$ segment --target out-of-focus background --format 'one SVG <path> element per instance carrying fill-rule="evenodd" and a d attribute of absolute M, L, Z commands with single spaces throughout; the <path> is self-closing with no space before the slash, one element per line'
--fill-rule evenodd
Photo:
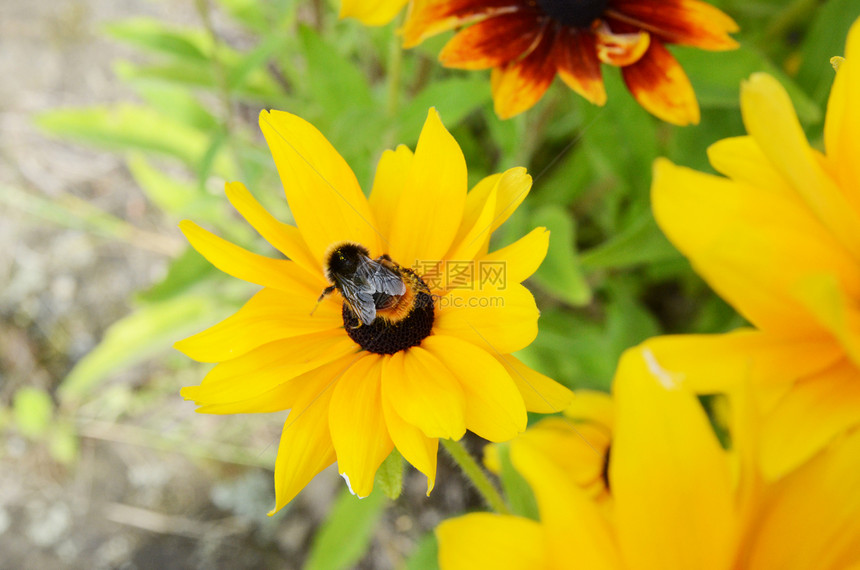
<path fill-rule="evenodd" d="M 178 394 L 180 387 L 199 383 L 207 369 L 170 349 L 171 343 L 217 322 L 248 300 L 255 288 L 219 274 L 189 248 L 175 225 L 186 217 L 256 252 L 274 254 L 230 209 L 223 195 L 224 180 L 241 180 L 280 220 L 291 221 L 273 165 L 255 122 L 261 108 L 281 108 L 298 114 L 316 125 L 345 157 L 367 190 L 380 152 L 399 143 L 414 146 L 428 107 L 435 105 L 467 157 L 471 182 L 513 166 L 526 166 L 535 178 L 533 193 L 493 238 L 499 247 L 541 224 L 554 235 L 546 262 L 529 283 L 542 312 L 539 337 L 519 358 L 570 387 L 607 390 L 620 352 L 653 335 L 669 332 L 723 332 L 744 322 L 710 291 L 660 233 L 649 211 L 650 166 L 657 155 L 707 171 L 706 147 L 722 137 L 743 134 L 737 94 L 740 81 L 757 70 L 772 73 L 787 87 L 811 141 L 820 143 L 824 105 L 833 74 L 827 59 L 841 53 L 847 28 L 860 12 L 859 0 L 712 0 L 741 24 L 739 50 L 719 53 L 673 48 L 696 89 L 702 109 L 701 125 L 679 129 L 654 120 L 631 99 L 615 69 L 605 69 L 609 102 L 603 109 L 590 106 L 558 82 L 533 110 L 507 122 L 493 115 L 487 72 L 445 71 L 435 60 L 445 36 L 402 53 L 395 23 L 374 30 L 337 18 L 338 2 L 286 0 L 3 0 L 0 4 L 0 504 L 0 568 L 434 568 L 433 527 L 446 516 L 481 506 L 443 454 L 434 494 L 426 499 L 424 478 L 407 468 L 403 495 L 393 503 L 377 492 L 362 502 L 349 497 L 333 469 L 320 474 L 282 513 L 265 516 L 274 503 L 272 468 L 285 413 L 225 417 L 199 415 Z"/>

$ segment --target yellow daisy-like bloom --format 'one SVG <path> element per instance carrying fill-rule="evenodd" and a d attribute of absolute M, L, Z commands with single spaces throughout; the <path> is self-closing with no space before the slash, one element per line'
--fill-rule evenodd
<path fill-rule="evenodd" d="M 409 0 L 342 0 L 341 4 L 340 15 L 341 18 L 356 18 L 364 24 L 370 26 L 382 26 L 392 21 L 395 16 L 399 13 Z"/>
<path fill-rule="evenodd" d="M 271 259 L 242 249 L 185 220 L 179 225 L 194 248 L 224 273 L 264 286 L 242 309 L 222 322 L 175 345 L 194 360 L 218 363 L 198 386 L 184 388 L 181 395 L 199 404 L 198 412 L 221 414 L 290 410 L 280 442 L 275 470 L 276 509 L 283 507 L 319 472 L 335 461 L 354 494 L 368 496 L 378 467 L 395 446 L 409 462 L 428 477 L 428 494 L 435 481 L 438 438 L 460 439 L 467 429 L 491 441 L 505 441 L 526 428 L 526 411 L 553 412 L 566 406 L 572 394 L 565 388 L 527 367 L 510 354 L 527 346 L 536 337 L 538 312 L 533 297 L 521 283 L 537 269 L 548 249 L 548 231 L 540 227 L 507 247 L 488 253 L 490 234 L 516 209 L 530 189 L 531 177 L 520 167 L 485 178 L 467 193 L 466 163 L 459 147 L 431 108 L 414 153 L 404 146 L 382 154 L 369 200 L 363 194 L 351 169 L 322 134 L 309 123 L 289 113 L 273 111 L 260 114 L 260 125 L 275 160 L 297 226 L 274 220 L 240 183 L 227 183 L 227 198 L 245 219 L 288 259 Z M 362 252 L 361 268 L 350 267 L 336 252 L 349 248 Z M 438 279 L 440 268 L 461 268 Z M 352 302 L 340 295 L 357 286 Z M 387 290 L 377 280 L 386 278 L 396 285 Z"/>
<path fill-rule="evenodd" d="M 860 20 L 850 30 L 844 63 L 839 67 L 829 99 L 824 134 L 826 154 L 810 148 L 784 88 L 772 77 L 758 73 L 742 86 L 741 105 L 748 136 L 722 140 L 709 149 L 710 162 L 725 178 L 699 173 L 661 160 L 656 163 L 652 194 L 654 213 L 663 231 L 713 289 L 736 308 L 757 330 L 716 336 L 670 337 L 653 344 L 659 359 L 689 371 L 699 392 L 730 392 L 737 382 L 752 382 L 764 420 L 761 462 L 765 477 L 776 479 L 811 457 L 843 431 L 860 423 Z"/>
<path fill-rule="evenodd" d="M 844 569 L 860 563 L 860 475 L 856 465 L 860 452 L 860 429 L 839 440 L 831 448 L 774 485 L 762 486 L 749 450 L 755 446 L 755 422 L 749 406 L 733 414 L 733 451 L 722 449 L 696 396 L 682 386 L 687 372 L 664 369 L 647 345 L 630 350 L 623 356 L 614 382 L 613 433 L 608 474 L 611 501 L 598 502 L 569 470 L 567 458 L 557 450 L 581 449 L 583 433 L 537 427 L 511 442 L 510 459 L 534 491 L 539 511 L 539 521 L 508 515 L 477 513 L 445 521 L 437 529 L 441 570 L 483 568 L 506 569 L 618 569 L 635 570 Z"/>

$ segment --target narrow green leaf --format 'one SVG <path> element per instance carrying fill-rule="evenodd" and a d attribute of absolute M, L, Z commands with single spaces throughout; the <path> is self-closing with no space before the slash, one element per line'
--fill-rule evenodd
<path fill-rule="evenodd" d="M 384 494 L 378 491 L 363 499 L 359 499 L 344 489 L 330 511 L 328 517 L 316 534 L 304 570 L 335 570 L 353 568 L 369 548 L 377 522 L 383 513 L 388 501 Z"/>
<path fill-rule="evenodd" d="M 500 477 L 505 496 L 513 514 L 539 521 L 539 513 L 537 503 L 533 492 L 523 476 L 514 468 L 510 458 L 510 447 L 506 444 L 497 444 L 501 468 Z"/>
<path fill-rule="evenodd" d="M 51 423 L 53 416 L 54 405 L 50 395 L 43 390 L 33 387 L 25 386 L 16 391 L 13 400 L 13 415 L 16 426 L 21 434 L 34 439 L 43 436 L 47 431 Z"/>
<path fill-rule="evenodd" d="M 641 216 L 626 228 L 606 242 L 595 248 L 581 254 L 580 258 L 583 268 L 590 270 L 602 268 L 618 268 L 670 259 L 680 255 L 668 241 L 657 226 L 653 216 L 649 214 Z"/>
<path fill-rule="evenodd" d="M 438 555 L 438 542 L 434 532 L 429 532 L 421 538 L 407 561 L 405 567 L 406 570 L 439 570 Z"/>
<path fill-rule="evenodd" d="M 380 486 L 387 497 L 392 500 L 396 500 L 401 495 L 403 483 L 403 457 L 395 447 L 384 461 L 377 471 L 375 480 Z"/>
<path fill-rule="evenodd" d="M 591 291 L 582 273 L 575 248 L 575 227 L 573 219 L 558 206 L 548 205 L 535 212 L 532 218 L 533 225 L 547 227 L 550 231 L 550 241 L 546 259 L 533 277 L 535 281 L 557 297 L 572 305 L 579 306 L 587 304 L 591 301 Z"/>
<path fill-rule="evenodd" d="M 345 100 L 348 101 L 348 107 L 370 109 L 374 104 L 374 99 L 364 76 L 355 65 L 335 50 L 333 46 L 325 42 L 317 33 L 307 26 L 300 26 L 299 34 L 307 64 L 307 87 L 314 102 L 328 113 L 334 115 L 340 114 L 343 110 Z"/>
<path fill-rule="evenodd" d="M 454 128 L 468 115 L 489 101 L 491 97 L 488 82 L 484 79 L 449 78 L 431 83 L 411 100 L 397 115 L 397 129 L 396 140 L 400 143 L 413 145 L 417 140 L 430 107 L 435 107 L 440 114 L 444 123 L 449 130 Z"/>
<path fill-rule="evenodd" d="M 198 296 L 184 296 L 144 306 L 115 323 L 109 328 L 100 344 L 78 362 L 61 384 L 58 393 L 62 401 L 77 401 L 83 399 L 113 372 L 138 363 L 170 347 L 174 342 L 216 321 L 220 312 L 210 299 Z"/>
<path fill-rule="evenodd" d="M 215 267 L 191 247 L 186 247 L 185 251 L 170 262 L 167 274 L 164 279 L 147 290 L 137 294 L 136 300 L 146 303 L 153 303 L 167 300 L 188 291 L 194 285 L 219 274 Z"/>
<path fill-rule="evenodd" d="M 212 49 L 212 42 L 208 35 L 201 29 L 186 29 L 170 26 L 159 20 L 147 18 L 133 18 L 122 21 L 109 23 L 105 28 L 108 34 L 118 40 L 154 53 L 164 54 L 201 63 L 208 61 L 208 56 Z"/>

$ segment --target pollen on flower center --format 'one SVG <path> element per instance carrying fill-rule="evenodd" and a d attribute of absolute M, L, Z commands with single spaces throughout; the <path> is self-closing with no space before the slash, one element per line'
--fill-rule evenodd
<path fill-rule="evenodd" d="M 392 354 L 418 345 L 430 334 L 434 320 L 434 303 L 429 289 L 421 278 L 411 270 L 400 267 L 399 271 L 406 285 L 406 292 L 393 304 L 383 295 L 374 295 L 374 299 L 377 303 L 377 316 L 371 324 L 363 324 L 345 302 L 342 311 L 343 323 L 349 337 L 367 351 L 379 354 Z"/>
<path fill-rule="evenodd" d="M 579 28 L 586 28 L 607 9 L 608 0 L 536 0 L 539 6 L 545 14 L 560 23 L 567 26 Z"/>

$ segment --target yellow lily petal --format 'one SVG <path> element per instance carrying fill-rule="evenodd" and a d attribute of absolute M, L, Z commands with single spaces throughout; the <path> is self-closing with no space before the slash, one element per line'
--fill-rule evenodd
<path fill-rule="evenodd" d="M 587 568 L 591 570 L 616 570 L 621 567 L 617 547 L 606 518 L 600 512 L 597 505 L 569 476 L 555 461 L 553 455 L 547 456 L 542 449 L 533 446 L 529 440 L 520 438 L 511 442 L 511 459 L 515 467 L 524 477 L 532 488 L 539 508 L 540 518 L 548 540 L 549 560 L 555 561 L 554 567 Z"/>
<path fill-rule="evenodd" d="M 319 398 L 320 394 L 332 388 L 337 378 L 362 356 L 361 355 L 349 354 L 281 383 L 270 389 L 248 398 L 224 403 L 204 404 L 197 408 L 197 413 L 216 414 L 267 413 L 291 409 L 296 410 L 295 418 L 305 408 Z M 187 393 L 187 387 L 181 393 Z"/>
<path fill-rule="evenodd" d="M 546 255 L 548 248 L 550 233 L 545 227 L 538 227 L 522 238 L 507 246 L 478 258 L 477 260 L 479 267 L 482 262 L 504 262 L 507 283 L 520 283 L 532 275 L 542 263 Z"/>
<path fill-rule="evenodd" d="M 344 477 L 351 492 L 361 498 L 369 496 L 372 490 L 376 471 L 383 461 L 392 452 L 393 444 L 387 430 L 381 409 L 380 385 L 384 357 L 369 353 L 344 372 L 335 385 L 329 408 L 329 427 L 333 444 L 336 450 L 339 473 Z"/>
<path fill-rule="evenodd" d="M 396 207 L 396 213 L 392 222 L 388 254 L 399 263 L 408 267 L 415 266 L 417 261 L 440 260 L 448 250 L 459 228 L 466 198 L 467 174 L 465 159 L 459 145 L 445 128 L 436 110 L 431 107 L 418 141 L 407 181 Z"/>
<path fill-rule="evenodd" d="M 195 360 L 202 362 L 217 362 L 237 357 L 269 342 L 338 328 L 342 328 L 341 306 L 330 298 L 324 300 L 312 316 L 306 306 L 296 302 L 296 297 L 307 296 L 306 288 L 288 294 L 276 289 L 264 288 L 255 295 L 237 312 L 214 326 L 174 344 L 175 348 Z"/>
<path fill-rule="evenodd" d="M 503 365 L 514 382 L 522 397 L 527 411 L 541 413 L 555 413 L 564 410 L 570 403 L 573 398 L 573 394 L 570 390 L 554 380 L 532 369 L 510 354 L 500 354 L 492 353 L 495 358 Z"/>
<path fill-rule="evenodd" d="M 836 272 L 844 279 L 848 290 L 860 292 L 860 273 L 849 271 L 854 262 L 827 231 L 803 209 L 797 207 L 793 201 L 781 199 L 778 192 L 763 191 L 684 168 L 677 167 L 665 160 L 656 161 L 652 193 L 653 207 L 658 223 L 673 243 L 690 258 L 697 270 L 718 293 L 761 329 L 778 332 L 785 336 L 796 334 L 808 335 L 819 326 L 794 296 L 795 282 L 809 272 Z"/>
<path fill-rule="evenodd" d="M 829 227 L 856 260 L 860 260 L 860 212 L 853 210 L 845 197 L 822 169 L 803 132 L 786 91 L 777 80 L 767 74 L 757 73 L 741 86 L 741 107 L 745 125 L 771 163 L 782 173 L 822 223 Z"/>
<path fill-rule="evenodd" d="M 275 110 L 261 112 L 259 123 L 275 161 L 292 214 L 310 251 L 321 266 L 328 248 L 335 242 L 352 241 L 360 243 L 376 254 L 382 251 L 380 235 L 368 203 L 351 169 L 323 135 L 309 123 L 292 114 Z"/>
<path fill-rule="evenodd" d="M 413 347 L 405 351 L 401 351 L 391 356 L 387 361 L 382 374 L 382 386 L 383 396 L 404 421 L 418 428 L 428 437 L 435 438 L 460 439 L 466 431 L 465 418 L 466 403 L 463 389 L 458 381 L 437 357 L 421 347 Z"/>
<path fill-rule="evenodd" d="M 822 570 L 837 570 L 857 566 L 860 560 L 860 490 L 860 471 L 857 460 L 860 455 L 860 430 L 855 430 L 778 483 L 758 524 L 759 530 L 749 557 L 747 568 L 778 568 L 786 570 L 803 570 L 811 568 Z"/>
<path fill-rule="evenodd" d="M 323 392 L 312 405 L 302 410 L 294 409 L 287 418 L 280 440 L 275 467 L 275 489 L 276 505 L 269 515 L 273 515 L 288 503 L 321 471 L 333 463 L 335 459 L 335 454 L 328 428 L 328 411 L 332 390 Z"/>
<path fill-rule="evenodd" d="M 182 396 L 201 404 L 226 403 L 248 399 L 267 391 L 301 374 L 356 351 L 356 344 L 340 330 L 331 330 L 273 342 L 215 366 L 204 378 L 200 386 L 185 387 L 182 391 Z"/>
<path fill-rule="evenodd" d="M 178 226 L 194 248 L 218 269 L 237 278 L 253 283 L 289 292 L 301 287 L 307 287 L 311 290 L 319 289 L 319 281 L 303 270 L 293 261 L 273 259 L 250 252 L 217 236 L 188 220 L 183 220 Z"/>
<path fill-rule="evenodd" d="M 341 0 L 340 18 L 355 18 L 364 24 L 370 26 L 381 26 L 390 22 L 403 8 L 406 4 L 408 0 Z"/>
<path fill-rule="evenodd" d="M 255 229 L 266 240 L 290 259 L 294 261 L 313 275 L 318 277 L 323 288 L 328 285 L 321 273 L 319 263 L 314 259 L 302 237 L 300 231 L 294 226 L 282 222 L 276 219 L 265 210 L 241 182 L 227 182 L 225 188 L 225 192 L 228 199 L 234 207 Z"/>
<path fill-rule="evenodd" d="M 520 517 L 483 513 L 474 513 L 444 521 L 435 530 L 439 545 L 439 565 L 441 570 L 473 570 L 477 568 L 491 568 L 495 570 L 535 570 L 550 567 L 547 552 L 544 535 L 540 526 L 537 522 Z"/>
<path fill-rule="evenodd" d="M 431 492 L 435 484 L 438 449 L 438 439 L 426 437 L 421 430 L 403 420 L 395 410 L 387 398 L 381 398 L 383 413 L 388 431 L 397 449 L 408 462 L 419 471 L 426 475 L 428 480 L 427 495 Z"/>
<path fill-rule="evenodd" d="M 532 342 L 537 334 L 537 319 L 539 314 L 532 295 L 526 288 L 518 284 L 508 284 L 505 289 L 498 289 L 486 286 L 478 290 L 453 289 L 446 295 L 438 300 L 436 321 L 433 328 L 438 334 L 457 337 L 473 343 L 493 354 L 499 355 L 512 353 L 523 348 Z"/>
<path fill-rule="evenodd" d="M 860 166 L 857 159 L 860 154 L 860 144 L 857 140 L 857 134 L 860 130 L 860 107 L 857 103 L 860 98 L 860 19 L 851 26 L 846 44 L 845 60 L 839 67 L 828 101 L 824 135 L 827 152 L 827 165 L 842 189 L 860 188 Z M 855 212 L 860 214 L 860 192 L 845 192 L 846 201 L 850 202 Z"/>
<path fill-rule="evenodd" d="M 378 164 L 369 200 L 378 228 L 386 243 L 390 238 L 392 222 L 396 214 L 396 206 L 400 196 L 406 187 L 408 178 L 412 163 L 413 153 L 406 145 L 399 145 L 394 151 L 390 150 L 384 151 Z"/>
<path fill-rule="evenodd" d="M 423 340 L 422 347 L 435 356 L 446 366 L 459 381 L 465 396 L 465 424 L 467 429 L 487 440 L 496 442 L 510 440 L 526 428 L 527 416 L 522 397 L 506 370 L 485 351 L 468 342 L 456 338 L 439 335 L 432 335 Z"/>
<path fill-rule="evenodd" d="M 724 569 L 730 567 L 735 548 L 736 518 L 731 477 L 727 455 L 720 447 L 703 408 L 692 393 L 679 387 L 676 381 L 678 372 L 665 369 L 648 349 L 634 348 L 623 354 L 614 380 L 615 410 L 615 432 L 609 469 L 619 544 L 629 566 L 638 569 Z"/>
<path fill-rule="evenodd" d="M 761 466 L 764 476 L 769 479 L 775 479 L 801 464 L 847 428 L 860 424 L 860 373 L 854 364 L 844 361 L 826 370 L 797 382 L 765 419 L 761 436 Z"/>

